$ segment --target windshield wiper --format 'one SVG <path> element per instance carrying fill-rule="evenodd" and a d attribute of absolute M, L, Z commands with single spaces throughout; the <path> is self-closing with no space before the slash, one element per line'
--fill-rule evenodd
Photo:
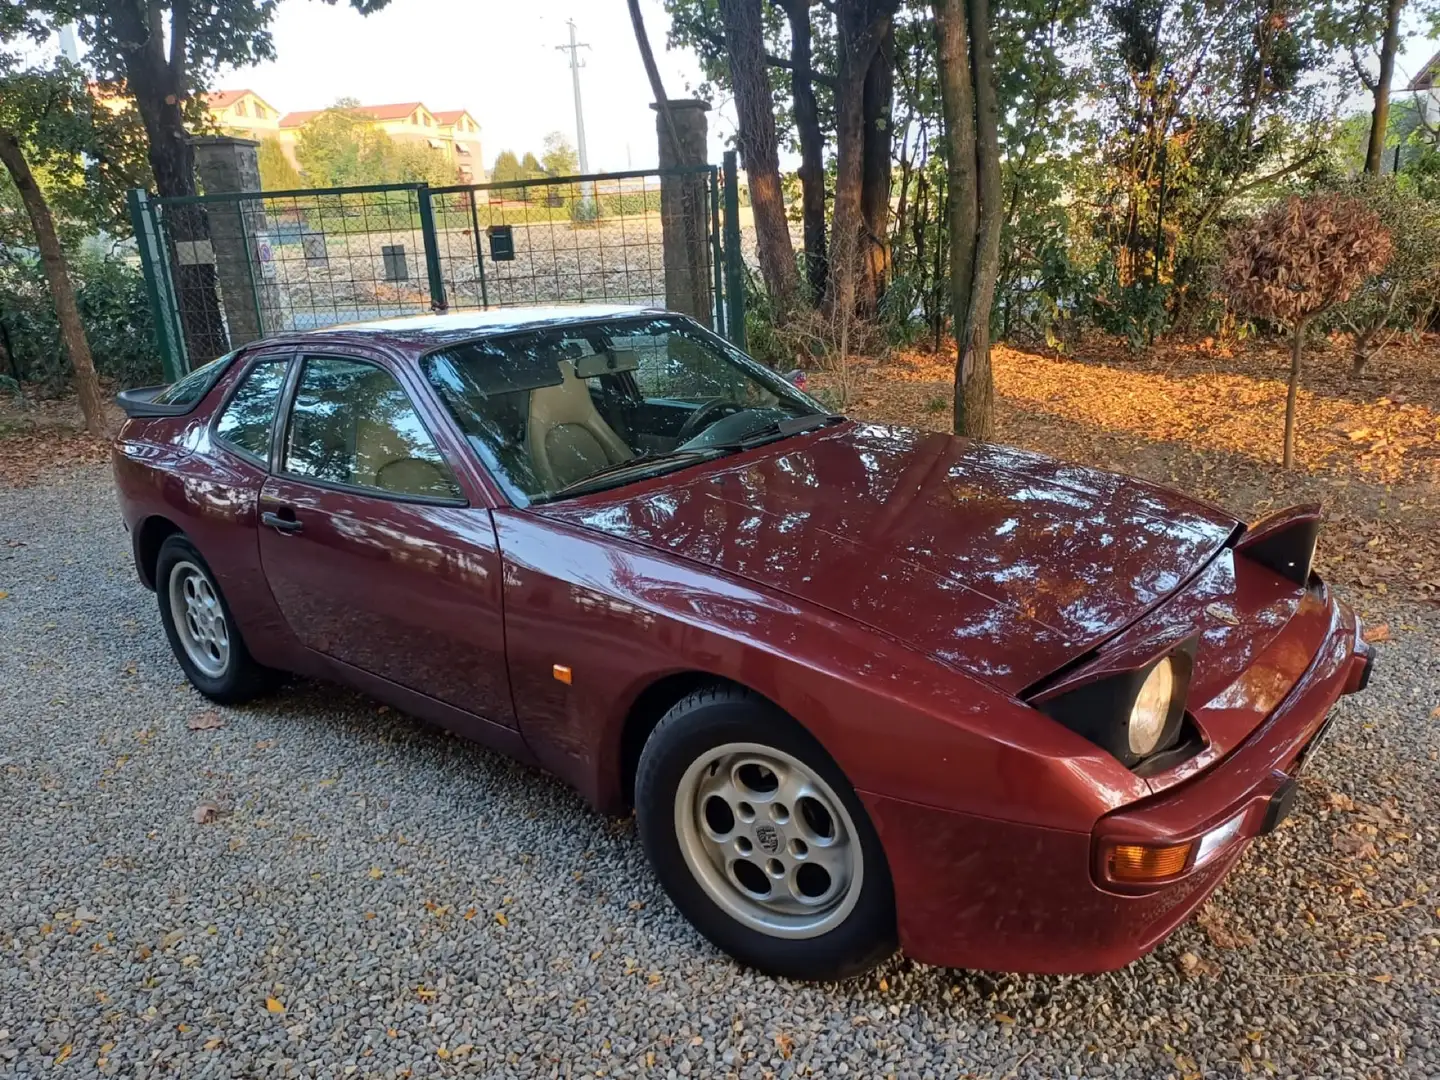
<path fill-rule="evenodd" d="M 734 439 L 709 444 L 707 448 L 728 451 L 742 450 L 783 438 L 842 422 L 846 419 L 842 414 L 814 413 L 767 422 Z"/>
<path fill-rule="evenodd" d="M 675 450 L 660 454 L 648 450 L 630 459 L 610 464 L 594 473 L 565 485 L 558 489 L 532 501 L 547 502 L 569 495 L 580 494 L 609 487 L 616 476 L 635 470 L 643 473 L 656 466 L 685 462 L 696 462 L 720 455 L 726 449 L 706 447 L 701 449 Z"/>

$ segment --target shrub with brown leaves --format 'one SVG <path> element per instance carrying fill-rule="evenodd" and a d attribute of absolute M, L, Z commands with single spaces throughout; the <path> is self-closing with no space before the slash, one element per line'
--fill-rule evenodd
<path fill-rule="evenodd" d="M 1331 194 L 1287 198 L 1231 234 L 1221 276 L 1232 306 L 1244 314 L 1283 323 L 1292 330 L 1291 363 L 1285 419 L 1283 463 L 1287 469 L 1293 465 L 1294 421 L 1304 336 L 1312 319 L 1347 298 L 1387 264 L 1392 254 L 1392 239 L 1377 215 L 1357 199 Z"/>
<path fill-rule="evenodd" d="M 1288 198 L 1231 234 L 1222 276 L 1233 305 L 1245 314 L 1281 322 L 1291 327 L 1344 300 L 1389 262 L 1393 241 L 1377 215 L 1357 199 L 1329 194 Z"/>

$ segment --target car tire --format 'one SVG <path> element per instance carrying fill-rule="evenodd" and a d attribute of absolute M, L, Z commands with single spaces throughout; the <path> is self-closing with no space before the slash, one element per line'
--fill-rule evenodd
<path fill-rule="evenodd" d="M 195 546 L 184 536 L 176 533 L 165 540 L 158 554 L 154 581 L 162 621 L 171 648 L 191 684 L 204 696 L 222 705 L 246 702 L 274 690 L 280 674 L 253 661 L 213 573 Z"/>
<path fill-rule="evenodd" d="M 803 980 L 839 980 L 864 973 L 894 954 L 897 945 L 893 889 L 883 849 L 866 812 L 843 773 L 814 737 L 772 703 L 739 687 L 719 686 L 693 692 L 672 707 L 651 732 L 642 750 L 636 773 L 635 804 L 641 842 L 664 888 L 684 916 L 712 943 L 743 963 L 770 975 Z"/>

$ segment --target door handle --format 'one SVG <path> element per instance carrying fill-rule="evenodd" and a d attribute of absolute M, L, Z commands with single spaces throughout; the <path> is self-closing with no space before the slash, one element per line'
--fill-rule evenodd
<path fill-rule="evenodd" d="M 285 518 L 274 512 L 266 511 L 261 514 L 261 523 L 283 533 L 299 533 L 303 528 L 303 524 L 293 518 Z"/>

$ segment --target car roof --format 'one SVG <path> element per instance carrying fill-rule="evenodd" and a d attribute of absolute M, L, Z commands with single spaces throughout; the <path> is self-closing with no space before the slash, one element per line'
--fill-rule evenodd
<path fill-rule="evenodd" d="M 618 304 L 573 304 L 569 305 L 531 306 L 400 317 L 344 324 L 303 332 L 293 332 L 269 338 L 266 343 L 325 341 L 331 343 L 364 342 L 415 353 L 491 335 L 531 329 L 584 323 L 608 318 L 672 314 L 661 308 Z"/>

